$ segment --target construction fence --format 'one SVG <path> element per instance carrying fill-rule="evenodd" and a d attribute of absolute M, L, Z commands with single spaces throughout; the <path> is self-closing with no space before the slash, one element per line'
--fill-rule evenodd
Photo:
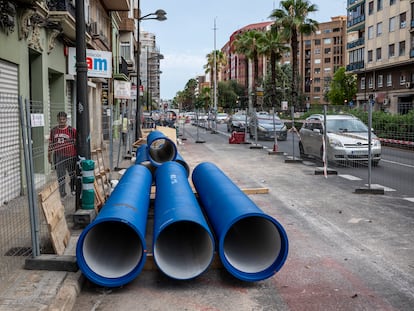
<path fill-rule="evenodd" d="M 48 217 L 61 217 L 59 223 L 71 223 L 73 215 L 76 211 L 76 195 L 72 194 L 71 179 L 67 169 L 71 165 L 65 165 L 68 159 L 59 159 L 53 156 L 50 164 L 48 157 L 50 131 L 57 123 L 57 114 L 64 105 L 60 103 L 53 103 L 46 105 L 45 103 L 25 100 L 14 94 L 0 93 L 0 246 L 0 286 L 7 286 L 7 280 L 13 272 L 24 267 L 26 258 L 43 254 L 56 254 L 61 246 L 54 239 Z M 108 113 L 105 117 L 107 125 L 103 130 L 104 141 L 101 148 L 91 150 L 91 157 L 96 163 L 95 174 L 100 193 L 104 201 L 110 192 L 110 170 L 119 167 L 123 159 L 130 156 L 132 152 L 131 142 L 134 136 L 132 121 L 128 118 L 126 131 L 122 132 L 119 121 L 113 119 L 112 113 Z M 66 167 L 65 178 L 58 179 L 57 174 L 58 167 Z M 73 125 L 72 112 L 67 110 L 67 124 Z M 60 194 L 59 188 L 67 194 L 63 198 Z M 52 200 L 44 203 L 48 196 Z M 67 242 L 66 235 L 62 244 Z M 47 106 L 49 111 L 44 111 Z"/>

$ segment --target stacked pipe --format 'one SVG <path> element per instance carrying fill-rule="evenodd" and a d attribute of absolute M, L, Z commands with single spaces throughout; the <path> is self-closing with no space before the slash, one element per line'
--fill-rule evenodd
<path fill-rule="evenodd" d="M 212 163 L 204 162 L 195 167 L 192 176 L 193 182 L 218 241 L 218 251 L 223 266 L 236 277 L 245 281 L 259 281 L 270 277 L 280 270 L 286 260 L 288 252 L 288 239 L 285 231 L 281 224 L 258 208 L 254 202 L 243 192 L 216 166 Z"/>
<path fill-rule="evenodd" d="M 194 278 L 206 271 L 213 259 L 215 248 L 215 236 L 218 243 L 218 253 L 224 267 L 234 276 L 245 281 L 257 281 L 272 277 L 283 265 L 288 255 L 288 239 L 283 227 L 273 218 L 265 214 L 214 164 L 207 162 L 199 164 L 193 171 L 192 180 L 200 199 L 198 201 L 189 183 L 189 166 L 178 153 L 175 144 L 161 132 L 152 131 L 147 138 L 147 145 L 142 145 L 137 151 L 136 165 L 129 167 L 95 220 L 85 228 L 78 241 L 76 253 L 79 267 L 86 277 L 94 283 L 108 287 L 120 286 L 133 280 L 142 270 L 146 255 L 145 236 L 150 198 L 151 186 L 155 178 L 156 193 L 154 207 L 153 250 L 154 261 L 159 269 L 169 277 L 181 280 Z M 214 233 L 210 229 L 209 222 Z"/>

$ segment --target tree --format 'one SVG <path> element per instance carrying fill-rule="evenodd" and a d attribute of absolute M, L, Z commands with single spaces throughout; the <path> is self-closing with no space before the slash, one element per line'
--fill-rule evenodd
<path fill-rule="evenodd" d="M 220 69 L 227 64 L 227 60 L 225 54 L 220 50 L 216 50 L 206 55 L 207 61 L 207 65 L 206 63 L 203 67 L 205 70 L 205 74 L 210 74 L 210 83 L 213 83 L 214 79 L 214 75 L 213 77 L 214 71 L 216 76 L 216 81 L 218 81 L 219 73 L 220 73 Z M 214 69 L 214 62 L 216 62 L 216 70 L 212 70 Z M 216 55 L 216 59 L 214 61 L 214 54 Z"/>
<path fill-rule="evenodd" d="M 244 87 L 236 82 L 235 80 L 230 80 L 228 81 L 223 81 L 218 83 L 218 92 L 219 96 L 218 101 L 221 107 L 228 112 L 233 110 L 236 106 L 239 98 L 244 95 Z"/>
<path fill-rule="evenodd" d="M 280 27 L 282 36 L 288 40 L 289 40 L 291 48 L 292 66 L 292 97 L 293 105 L 297 105 L 298 95 L 298 63 L 299 41 L 299 36 L 304 35 L 309 35 L 313 33 L 317 30 L 319 25 L 318 22 L 312 19 L 308 18 L 308 14 L 317 11 L 317 6 L 306 0 L 285 0 L 280 2 L 280 9 L 275 9 L 270 16 L 275 22 L 274 27 Z"/>
<path fill-rule="evenodd" d="M 286 41 L 282 38 L 279 32 L 277 27 L 272 27 L 272 29 L 264 34 L 259 40 L 259 52 L 260 54 L 268 56 L 270 59 L 271 78 L 269 82 L 268 89 L 266 93 L 270 92 L 270 99 L 273 107 L 276 101 L 276 81 L 277 63 L 282 57 L 284 52 L 288 51 L 289 49 L 286 45 Z"/>
<path fill-rule="evenodd" d="M 263 31 L 253 30 L 248 30 L 238 35 L 233 43 L 236 52 L 245 55 L 245 57 L 253 62 L 253 80 L 252 87 L 254 91 L 258 84 L 258 76 L 259 72 L 258 68 L 259 58 L 258 60 L 259 54 L 259 44 L 258 42 L 263 35 Z M 252 104 L 255 106 L 256 104 L 256 98 L 254 95 Z M 250 111 L 253 107 L 249 107 Z"/>
<path fill-rule="evenodd" d="M 331 104 L 340 105 L 344 104 L 346 102 L 350 102 L 355 96 L 357 92 L 357 80 L 355 74 L 347 74 L 345 67 L 340 67 L 335 73 L 332 82 L 331 82 L 329 91 L 327 93 L 327 98 Z"/>

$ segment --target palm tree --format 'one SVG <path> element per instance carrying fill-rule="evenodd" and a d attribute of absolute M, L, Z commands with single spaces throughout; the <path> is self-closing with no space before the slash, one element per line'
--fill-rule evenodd
<path fill-rule="evenodd" d="M 244 55 L 247 59 L 253 61 L 253 75 L 252 88 L 254 89 L 257 87 L 259 70 L 258 68 L 259 66 L 259 44 L 260 38 L 265 34 L 261 31 L 252 29 L 239 34 L 234 42 L 233 41 L 235 51 L 239 53 Z M 256 104 L 256 96 L 254 96 L 253 99 L 252 107 L 250 107 L 250 100 L 249 103 L 249 110 L 251 111 Z"/>
<path fill-rule="evenodd" d="M 271 101 L 274 106 L 276 99 L 276 73 L 277 63 L 282 57 L 284 52 L 288 51 L 290 49 L 286 45 L 286 41 L 282 38 L 279 32 L 277 27 L 272 27 L 272 29 L 264 34 L 259 40 L 259 53 L 266 56 L 270 58 L 271 75 L 271 79 L 270 83 L 272 87 L 271 88 Z"/>
<path fill-rule="evenodd" d="M 216 76 L 217 81 L 218 81 L 219 73 L 221 68 L 225 66 L 227 64 L 227 60 L 225 54 L 220 50 L 216 50 L 206 55 L 207 61 L 207 65 L 206 63 L 203 67 L 205 70 L 205 74 L 210 74 L 210 78 L 211 84 L 214 80 L 214 76 L 213 75 L 215 72 Z M 216 64 L 216 70 L 212 70 L 214 69 L 214 61 Z M 216 56 L 216 57 L 215 61 L 214 59 L 214 52 Z"/>
<path fill-rule="evenodd" d="M 280 27 L 282 36 L 290 41 L 292 62 L 292 97 L 293 105 L 297 105 L 298 91 L 298 62 L 299 40 L 299 36 L 304 35 L 309 35 L 313 33 L 317 30 L 319 25 L 318 22 L 312 19 L 308 18 L 308 14 L 317 11 L 317 6 L 311 3 L 307 0 L 285 0 L 280 2 L 280 9 L 275 9 L 270 16 L 270 18 L 275 19 L 275 27 Z"/>

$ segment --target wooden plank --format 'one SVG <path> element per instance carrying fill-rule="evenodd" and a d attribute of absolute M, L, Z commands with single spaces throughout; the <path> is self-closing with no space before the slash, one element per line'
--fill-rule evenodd
<path fill-rule="evenodd" d="M 61 201 L 60 196 L 58 189 L 58 182 L 56 181 L 52 183 L 47 185 L 44 190 L 39 193 L 38 198 L 41 208 L 45 217 L 53 248 L 57 255 L 63 255 L 65 248 L 68 243 L 70 236 L 70 232 L 68 228 L 65 216 L 65 212 L 64 207 Z"/>
<path fill-rule="evenodd" d="M 246 194 L 265 194 L 269 193 L 269 189 L 267 188 L 250 188 L 248 189 L 240 189 Z"/>

